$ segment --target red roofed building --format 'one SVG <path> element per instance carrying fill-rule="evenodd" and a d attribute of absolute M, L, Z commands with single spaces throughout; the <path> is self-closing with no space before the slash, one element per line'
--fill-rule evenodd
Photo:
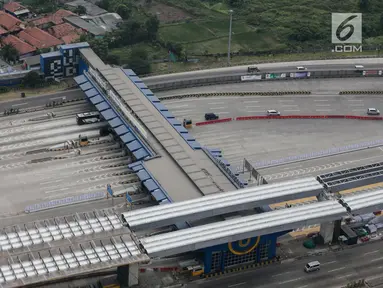
<path fill-rule="evenodd" d="M 77 16 L 76 14 L 70 11 L 62 9 L 61 9 L 52 14 L 53 15 L 49 15 L 43 18 L 37 19 L 31 22 L 34 24 L 34 25 L 40 27 L 49 24 L 58 25 L 64 23 L 63 17 L 64 18 L 68 16 Z"/>
<path fill-rule="evenodd" d="M 71 34 L 79 34 L 79 35 L 83 34 L 83 31 L 80 29 L 75 27 L 68 23 L 64 23 L 62 24 L 56 25 L 52 27 L 48 30 L 49 33 L 55 37 L 60 39 L 61 38 L 64 36 Z"/>
<path fill-rule="evenodd" d="M 0 27 L 10 32 L 16 32 L 21 30 L 24 26 L 24 24 L 17 18 L 3 11 L 0 11 Z"/>
<path fill-rule="evenodd" d="M 81 36 L 81 35 L 74 33 L 73 33 L 62 37 L 61 39 L 63 40 L 65 44 L 69 44 L 73 43 L 78 40 Z"/>
<path fill-rule="evenodd" d="M 27 43 L 25 42 L 13 35 L 8 35 L 2 40 L 4 44 L 10 44 L 19 52 L 20 56 L 20 57 L 27 56 L 29 55 L 27 54 L 32 54 L 32 52 L 36 51 L 36 49 Z"/>
<path fill-rule="evenodd" d="M 18 36 L 21 39 L 27 42 L 33 46 L 39 49 L 44 48 L 48 48 L 56 46 L 62 44 L 62 41 L 56 38 L 44 31 L 36 27 L 30 28 L 32 27 L 29 27 L 19 33 Z"/>
<path fill-rule="evenodd" d="M 16 17 L 18 17 L 29 14 L 30 12 L 28 9 L 19 3 L 17 2 L 9 2 L 5 4 L 4 5 L 3 7 L 5 11 Z"/>

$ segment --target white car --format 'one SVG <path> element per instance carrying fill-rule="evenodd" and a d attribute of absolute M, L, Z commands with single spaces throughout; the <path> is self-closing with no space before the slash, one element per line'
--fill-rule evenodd
<path fill-rule="evenodd" d="M 280 116 L 280 112 L 276 110 L 267 110 L 267 116 Z"/>
<path fill-rule="evenodd" d="M 368 108 L 367 110 L 367 114 L 370 115 L 380 115 L 380 111 L 378 109 L 374 108 Z"/>
<path fill-rule="evenodd" d="M 307 70 L 307 68 L 302 66 L 298 66 L 297 69 L 298 71 L 302 71 Z"/>

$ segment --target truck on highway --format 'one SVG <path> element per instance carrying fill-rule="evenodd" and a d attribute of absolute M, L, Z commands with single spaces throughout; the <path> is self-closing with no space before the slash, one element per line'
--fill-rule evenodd
<path fill-rule="evenodd" d="M 89 112 L 81 113 L 76 115 L 76 120 L 78 125 L 81 125 L 95 123 L 100 121 L 100 113 L 97 111 L 91 111 L 93 112 Z"/>

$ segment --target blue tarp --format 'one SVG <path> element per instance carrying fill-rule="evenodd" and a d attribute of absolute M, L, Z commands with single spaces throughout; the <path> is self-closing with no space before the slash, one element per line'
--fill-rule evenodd
<path fill-rule="evenodd" d="M 139 161 L 140 160 L 142 160 L 149 156 L 149 155 L 144 149 L 140 149 L 138 150 L 133 152 L 134 157 Z"/>
<path fill-rule="evenodd" d="M 123 126 L 120 126 L 114 129 L 117 135 L 120 136 L 129 132 L 129 130 L 125 125 L 121 125 Z"/>
<path fill-rule="evenodd" d="M 103 96 L 98 95 L 89 99 L 91 100 L 89 101 L 93 102 L 91 103 L 95 105 L 104 101 L 105 100 L 101 97 Z"/>
<path fill-rule="evenodd" d="M 157 189 L 159 189 L 159 188 L 156 184 L 152 179 L 150 179 L 148 180 L 143 183 L 146 188 L 147 188 L 149 192 L 151 192 Z"/>
<path fill-rule="evenodd" d="M 107 121 L 112 119 L 116 117 L 117 117 L 117 116 L 112 109 L 108 109 L 110 110 L 102 111 L 101 113 L 105 120 L 107 120 Z"/>
<path fill-rule="evenodd" d="M 143 170 L 138 171 L 136 174 L 140 180 L 142 182 L 147 180 L 150 179 L 150 175 L 147 173 L 145 169 L 141 169 Z"/>
<path fill-rule="evenodd" d="M 168 111 L 167 107 L 161 103 L 154 103 L 154 106 L 160 111 Z"/>
<path fill-rule="evenodd" d="M 142 146 L 137 140 L 135 140 L 131 142 L 126 145 L 129 150 L 129 151 L 133 152 L 143 147 Z"/>
<path fill-rule="evenodd" d="M 110 107 L 105 101 L 103 102 L 102 102 L 96 105 L 97 110 L 101 112 L 102 111 L 109 109 L 110 109 Z"/>
<path fill-rule="evenodd" d="M 80 75 L 74 78 L 74 79 L 77 84 L 80 85 L 88 81 L 88 79 L 84 76 L 86 75 Z"/>
<path fill-rule="evenodd" d="M 99 94 L 97 90 L 94 88 L 91 89 L 85 92 L 86 96 L 89 98 L 93 97 Z"/>
<path fill-rule="evenodd" d="M 80 85 L 81 90 L 85 91 L 90 89 L 93 88 L 94 88 L 92 84 L 89 82 L 85 82 L 85 83 Z"/>
<path fill-rule="evenodd" d="M 182 126 L 175 126 L 175 129 L 180 133 L 188 133 L 188 130 L 186 129 Z"/>
<path fill-rule="evenodd" d="M 112 120 L 108 122 L 112 128 L 115 128 L 122 125 L 124 123 L 119 119 L 121 118 L 117 117 Z"/>
<path fill-rule="evenodd" d="M 173 114 L 171 112 L 167 111 L 160 111 L 163 116 L 168 119 L 175 118 Z"/>
<path fill-rule="evenodd" d="M 129 132 L 129 133 L 126 134 L 120 137 L 123 142 L 124 143 L 126 144 L 131 142 L 137 139 L 133 136 L 133 134 Z"/>
<path fill-rule="evenodd" d="M 163 201 L 161 200 L 167 199 L 164 193 L 159 189 L 156 190 L 152 192 L 152 197 L 158 202 Z"/>

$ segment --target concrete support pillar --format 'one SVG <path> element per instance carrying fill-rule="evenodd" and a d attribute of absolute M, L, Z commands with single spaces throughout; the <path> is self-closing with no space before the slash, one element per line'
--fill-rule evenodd
<path fill-rule="evenodd" d="M 324 243 L 322 244 L 327 244 L 332 242 L 333 238 L 334 224 L 333 222 L 328 222 L 330 223 L 322 223 L 320 226 L 320 235 L 322 236 L 323 240 Z"/>
<path fill-rule="evenodd" d="M 117 268 L 117 278 L 121 288 L 125 288 L 135 286 L 133 285 L 138 285 L 138 279 L 139 273 L 138 264 L 136 263 L 137 264 L 132 264 L 124 266 L 121 266 Z"/>

